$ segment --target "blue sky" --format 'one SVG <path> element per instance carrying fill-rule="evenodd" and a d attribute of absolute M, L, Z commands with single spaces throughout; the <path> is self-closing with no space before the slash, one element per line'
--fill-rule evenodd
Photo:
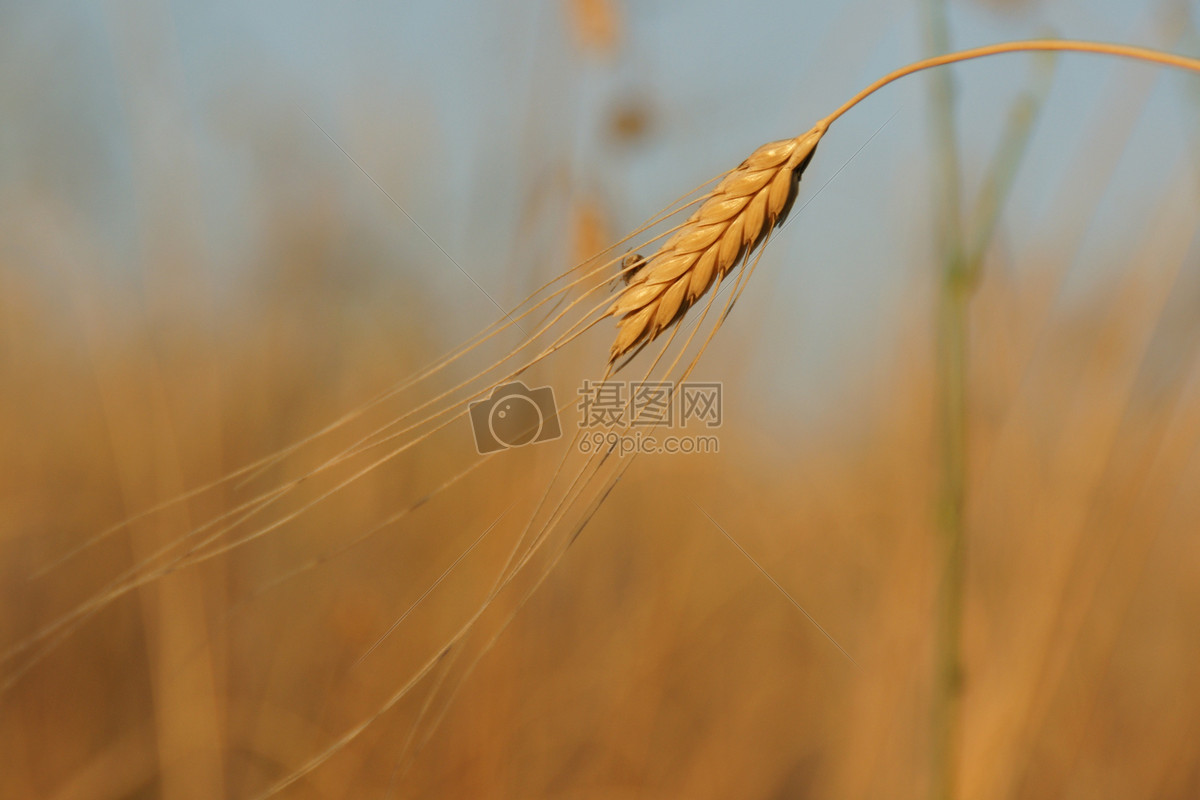
<path fill-rule="evenodd" d="M 145 257 L 146 229 L 185 221 L 203 246 L 197 257 L 218 282 L 253 268 L 254 246 L 271 211 L 262 181 L 286 179 L 296 198 L 338 187 L 331 202 L 386 245 L 379 268 L 416 272 L 435 301 L 461 313 L 464 335 L 495 309 L 486 297 L 464 298 L 466 279 L 441 253 L 438 246 L 501 302 L 517 301 L 525 284 L 511 275 L 514 257 L 547 261 L 526 266 L 537 275 L 554 270 L 554 253 L 523 253 L 521 212 L 534 180 L 562 173 L 571 192 L 593 192 L 606 199 L 619 234 L 685 190 L 734 163 L 763 141 L 797 134 L 870 79 L 921 55 L 918 3 L 625 2 L 617 56 L 607 59 L 574 51 L 561 2 L 327 3 L 145 2 L 14 4 L 0 13 L 0 198 L 19 216 L 26 187 L 37 185 L 116 254 L 97 269 L 121 270 Z M 844 365 L 872 359 L 902 320 L 900 297 L 927 292 L 929 251 L 925 82 L 917 77 L 883 91 L 839 122 L 806 175 L 800 203 L 812 201 L 774 244 L 747 305 L 763 340 L 805 344 L 760 356 L 774 374 L 798 376 L 772 391 L 787 406 L 830 395 L 811 384 L 854 380 Z M 1084 234 L 1060 257 L 1089 263 L 1071 290 L 1086 295 L 1090 279 L 1120 271 L 1122 243 L 1136 240 L 1181 164 L 1195 171 L 1196 114 L 1178 75 L 1081 56 L 1061 58 L 1048 104 L 1022 166 L 1000 231 L 1016 270 L 1050 252 L 1063 226 L 1084 225 Z M 962 1 L 949 8 L 956 48 L 1044 33 L 1181 48 L 1165 5 L 1106 2 L 1023 3 L 1017 13 Z M 968 192 L 977 187 L 1013 99 L 1031 83 L 1031 59 L 1011 56 L 954 68 L 960 91 L 961 142 Z M 602 134 L 612 105 L 632 94 L 649 100 L 655 127 L 639 145 L 615 148 Z M 1133 119 L 1130 136 L 1112 145 L 1103 183 L 1090 187 L 1087 167 L 1073 158 L 1125 117 Z M 318 124 L 412 216 L 436 247 L 317 128 Z M 280 158 L 283 170 L 261 167 Z"/>

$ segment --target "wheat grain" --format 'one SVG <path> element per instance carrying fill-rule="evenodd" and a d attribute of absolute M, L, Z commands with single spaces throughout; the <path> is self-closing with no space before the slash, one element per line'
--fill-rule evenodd
<path fill-rule="evenodd" d="M 785 219 L 796 197 L 800 177 L 828 126 L 820 124 L 800 137 L 768 143 L 760 147 L 721 181 L 675 235 L 627 276 L 628 284 L 606 313 L 619 318 L 617 338 L 611 349 L 610 362 L 654 338 L 680 318 L 714 283 L 719 283 L 739 261 L 759 245 L 770 230 Z"/>

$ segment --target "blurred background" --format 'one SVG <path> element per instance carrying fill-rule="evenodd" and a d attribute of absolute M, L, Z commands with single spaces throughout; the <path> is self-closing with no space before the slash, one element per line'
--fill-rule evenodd
<path fill-rule="evenodd" d="M 376 650 L 371 647 L 497 519 L 515 536 L 555 465 L 533 447 L 437 488 L 475 458 L 465 426 L 382 465 L 323 503 L 272 507 L 254 541 L 133 588 L 44 639 L 38 634 L 245 497 L 229 482 L 136 517 L 311 434 L 458 345 L 542 283 L 612 243 L 678 196 L 771 140 L 798 135 L 871 80 L 946 43 L 951 49 L 1042 35 L 1134 43 L 1197 56 L 1196 3 L 1038 0 L 669 3 L 650 0 L 547 0 L 491 4 L 110 2 L 0 4 L 0 797 L 41 798 L 257 797 L 369 718 L 371 725 L 280 794 L 289 797 L 670 798 L 922 798 L 936 790 L 938 528 L 947 470 L 937 350 L 947 208 L 955 210 L 976 277 L 969 299 L 965 462 L 960 467 L 965 563 L 955 796 L 974 798 L 1192 798 L 1200 796 L 1200 369 L 1200 77 L 1100 57 L 1010 55 L 953 67 L 953 103 L 932 101 L 928 74 L 907 79 L 871 97 L 835 125 L 803 178 L 799 202 L 695 375 L 725 384 L 719 454 L 639 457 L 556 568 L 498 638 L 388 703 L 477 606 L 515 539 L 486 538 Z M 613 326 L 601 323 L 588 342 L 537 378 L 600 372 Z M 346 432 L 304 462 L 257 477 L 269 489 L 356 440 Z M 857 667 L 728 541 L 742 545 L 858 663 Z"/>

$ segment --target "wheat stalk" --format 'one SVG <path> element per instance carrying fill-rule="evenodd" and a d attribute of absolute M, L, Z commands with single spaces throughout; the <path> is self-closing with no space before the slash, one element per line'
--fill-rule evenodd
<path fill-rule="evenodd" d="M 922 70 L 1004 53 L 1042 51 L 1068 51 L 1120 57 L 1200 72 L 1200 61 L 1140 47 L 1106 43 L 1063 40 L 1031 40 L 995 44 L 924 59 L 902 67 L 873 82 L 800 137 L 763 144 L 714 188 L 678 231 L 647 260 L 635 255 L 623 262 L 628 283 L 604 315 L 618 317 L 618 333 L 610 352 L 610 365 L 625 354 L 654 340 L 659 334 L 679 320 L 714 283 L 719 283 L 739 262 L 763 242 L 769 232 L 786 218 L 797 193 L 799 179 L 830 125 L 862 100 L 894 81 Z"/>

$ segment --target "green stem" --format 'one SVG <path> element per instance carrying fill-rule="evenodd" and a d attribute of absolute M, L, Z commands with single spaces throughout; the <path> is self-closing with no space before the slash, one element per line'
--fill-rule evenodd
<path fill-rule="evenodd" d="M 938 562 L 940 577 L 936 603 L 934 699 L 932 706 L 931 757 L 931 796 L 937 800 L 955 798 L 961 734 L 960 714 L 963 674 L 961 650 L 966 545 L 967 381 L 970 289 L 959 265 L 947 262 L 938 305 L 937 355 L 940 491 L 938 510 Z"/>
<path fill-rule="evenodd" d="M 938 70 L 931 74 L 930 126 L 936 173 L 936 217 L 940 272 L 937 335 L 937 382 L 940 477 L 937 550 L 940 579 L 937 592 L 934 654 L 935 664 L 931 720 L 930 797 L 934 800 L 951 800 L 956 797 L 961 729 L 960 713 L 963 676 L 961 641 L 965 563 L 965 525 L 967 437 L 967 383 L 970 286 L 968 282 L 961 209 L 961 171 L 955 119 L 956 99 L 950 71 Z M 944 0 L 924 0 L 926 49 L 933 56 L 941 56 L 951 48 Z"/>
<path fill-rule="evenodd" d="M 1010 109 L 1007 123 L 978 195 L 975 210 L 971 220 L 969 241 L 966 248 L 966 279 L 971 288 L 976 284 L 987 250 L 991 243 L 1003 209 L 1007 202 L 1020 164 L 1024 157 L 1037 119 L 1050 92 L 1056 62 L 1054 53 L 1044 53 L 1035 62 L 1035 69 L 1031 88 L 1021 94 Z"/>

